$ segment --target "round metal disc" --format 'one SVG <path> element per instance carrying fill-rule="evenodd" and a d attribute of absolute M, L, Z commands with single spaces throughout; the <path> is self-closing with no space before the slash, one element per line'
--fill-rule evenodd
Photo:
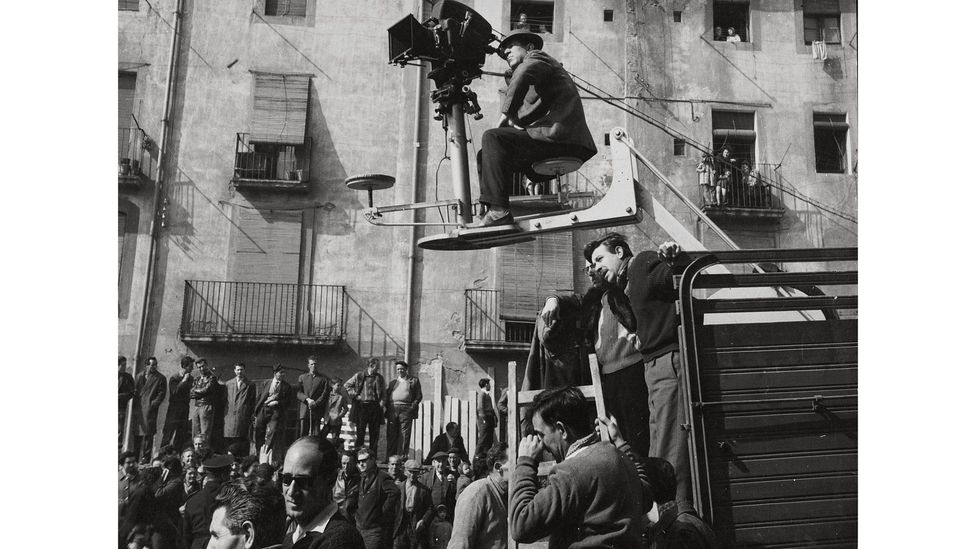
<path fill-rule="evenodd" d="M 345 180 L 346 186 L 350 189 L 358 191 L 384 189 L 391 188 L 395 183 L 395 178 L 389 175 L 377 174 L 363 174 L 350 177 Z"/>
<path fill-rule="evenodd" d="M 532 170 L 541 175 L 560 175 L 569 173 L 578 170 L 583 163 L 578 159 L 571 157 L 557 157 L 533 163 Z"/>
<path fill-rule="evenodd" d="M 443 233 L 422 238 L 418 240 L 418 246 L 424 249 L 444 251 L 463 251 L 487 249 L 500 246 L 532 241 L 534 237 L 520 233 L 512 233 L 502 237 L 497 236 L 485 239 L 475 239 L 470 234 L 465 238 L 458 237 L 456 233 Z"/>

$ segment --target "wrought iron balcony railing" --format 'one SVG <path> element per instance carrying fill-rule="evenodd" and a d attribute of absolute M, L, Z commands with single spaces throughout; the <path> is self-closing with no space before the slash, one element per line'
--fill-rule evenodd
<path fill-rule="evenodd" d="M 120 184 L 137 184 L 141 176 L 152 177 L 152 155 L 144 146 L 145 141 L 141 132 L 135 128 L 118 128 L 118 156 Z"/>
<path fill-rule="evenodd" d="M 345 286 L 272 283 L 233 282 L 186 280 L 181 328 L 181 336 L 184 341 L 235 341 L 265 343 L 328 344 L 342 341 L 345 331 Z"/>
<path fill-rule="evenodd" d="M 738 216 L 779 217 L 784 213 L 781 175 L 772 164 L 758 164 L 754 167 L 755 173 L 751 175 L 737 165 L 722 163 L 721 159 L 715 158 L 713 185 L 699 185 L 699 205 L 705 211 L 711 214 L 730 214 Z"/>
<path fill-rule="evenodd" d="M 508 350 L 529 349 L 535 324 L 524 320 L 512 320 L 504 319 L 501 313 L 499 290 L 490 290 L 468 289 L 465 293 L 465 320 L 464 327 L 465 349 L 469 351 Z"/>
<path fill-rule="evenodd" d="M 306 136 L 304 144 L 291 144 L 251 141 L 250 134 L 238 132 L 236 140 L 235 161 L 233 183 L 239 187 L 265 188 L 270 187 L 303 189 L 307 187 L 312 148 L 312 139 Z"/>

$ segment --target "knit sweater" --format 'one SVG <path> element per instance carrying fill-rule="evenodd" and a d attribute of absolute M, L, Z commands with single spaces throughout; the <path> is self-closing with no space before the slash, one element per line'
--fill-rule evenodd
<path fill-rule="evenodd" d="M 514 486 L 509 521 L 512 538 L 521 543 L 529 543 L 549 535 L 549 548 L 638 548 L 641 542 L 641 516 L 651 505 L 651 495 L 646 475 L 639 474 L 634 460 L 625 454 L 632 453 L 626 443 L 619 449 L 609 442 L 599 442 L 580 450 L 552 468 L 548 477 L 549 485 L 540 490 L 537 479 L 538 465 L 532 458 L 522 456 L 518 459 L 514 472 Z"/>

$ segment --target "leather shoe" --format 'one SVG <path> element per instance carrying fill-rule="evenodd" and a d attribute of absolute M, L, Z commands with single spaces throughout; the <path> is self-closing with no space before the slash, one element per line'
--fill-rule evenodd
<path fill-rule="evenodd" d="M 496 213 L 490 210 L 477 221 L 468 226 L 468 228 L 484 228 L 505 225 L 511 225 L 515 223 L 514 218 L 509 210 L 502 214 Z"/>

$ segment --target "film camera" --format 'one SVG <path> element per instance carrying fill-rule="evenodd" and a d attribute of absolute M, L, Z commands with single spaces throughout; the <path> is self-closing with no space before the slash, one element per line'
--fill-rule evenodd
<path fill-rule="evenodd" d="M 437 89 L 431 93 L 432 100 L 440 105 L 438 118 L 449 110 L 451 104 L 462 104 L 466 113 L 474 115 L 475 119 L 482 118 L 476 96 L 467 86 L 472 80 L 481 76 L 486 54 L 498 52 L 489 44 L 496 39 L 488 21 L 471 8 L 455 0 L 440 0 L 432 8 L 430 17 L 421 23 L 412 15 L 408 15 L 388 29 L 390 63 L 402 66 L 413 60 L 429 62 L 431 69 L 428 77 L 433 80 Z"/>

